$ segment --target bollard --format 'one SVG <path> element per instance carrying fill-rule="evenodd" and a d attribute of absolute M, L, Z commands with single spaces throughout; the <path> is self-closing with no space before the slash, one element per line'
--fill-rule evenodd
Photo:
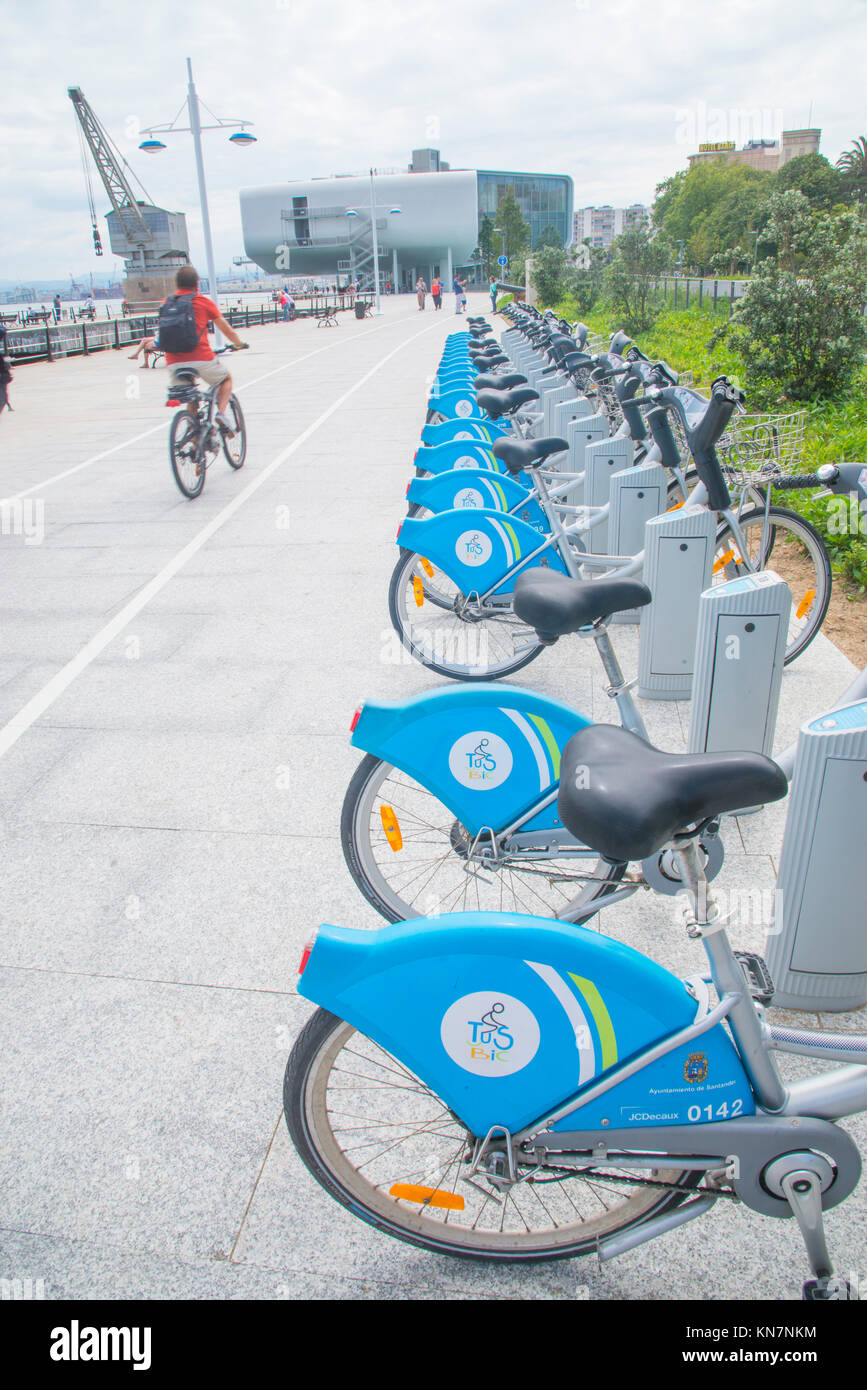
<path fill-rule="evenodd" d="M 650 519 L 645 528 L 644 580 L 653 594 L 652 603 L 641 610 L 638 692 L 644 698 L 667 700 L 687 699 L 691 696 L 700 594 L 710 585 L 715 545 L 716 515 L 708 510 L 686 508 Z"/>
<path fill-rule="evenodd" d="M 787 583 L 770 570 L 708 588 L 700 597 L 688 752 L 710 752 L 739 750 L 772 754 L 792 597 Z"/>
<path fill-rule="evenodd" d="M 584 452 L 585 475 L 582 504 L 591 507 L 605 507 L 609 505 L 612 476 L 618 472 L 631 467 L 634 456 L 634 445 L 632 440 L 625 437 L 611 437 L 586 444 Z M 590 531 L 585 542 L 589 551 L 597 555 L 626 553 L 612 548 L 608 543 L 609 527 L 606 518 L 598 522 Z M 635 552 L 642 548 L 640 542 Z M 580 426 L 587 421 L 578 421 Z"/>
<path fill-rule="evenodd" d="M 581 472 L 585 467 L 585 450 L 591 444 L 608 438 L 609 428 L 607 417 L 603 415 L 581 416 L 567 423 L 564 436 L 569 444 L 568 455 L 562 466 L 564 471 Z M 575 501 L 581 500 L 576 493 Z"/>
<path fill-rule="evenodd" d="M 864 929 L 864 894 L 863 883 L 864 825 L 867 818 L 867 702 L 863 701 L 833 711 L 803 726 L 799 735 L 773 917 L 764 953 L 775 987 L 773 1004 L 784 1008 L 833 1012 L 859 1009 L 867 1002 L 867 933 Z"/>
<path fill-rule="evenodd" d="M 611 554 L 623 556 L 638 555 L 644 547 L 646 525 L 649 520 L 665 511 L 667 499 L 668 474 L 660 464 L 644 463 L 614 472 L 610 479 L 610 509 L 608 521 L 608 549 Z M 611 621 L 617 623 L 639 623 L 641 610 L 635 609 L 613 614 Z"/>

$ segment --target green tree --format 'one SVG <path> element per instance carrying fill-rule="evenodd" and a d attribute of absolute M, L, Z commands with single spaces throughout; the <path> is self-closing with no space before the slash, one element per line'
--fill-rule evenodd
<path fill-rule="evenodd" d="M 570 258 L 574 263 L 575 269 L 571 291 L 578 313 L 588 314 L 602 295 L 604 284 L 604 270 L 610 259 L 610 253 L 604 248 L 591 246 L 588 239 L 581 243 L 571 246 L 569 252 Z"/>
<path fill-rule="evenodd" d="M 867 222 L 860 210 L 848 210 L 837 215 L 814 213 L 807 197 L 797 190 L 774 193 L 768 201 L 768 219 L 764 233 L 775 245 L 778 253 L 761 261 L 757 276 L 727 324 L 715 333 L 710 344 L 725 340 L 744 360 L 747 389 L 761 398 L 773 391 L 800 401 L 832 396 L 849 386 L 862 365 L 867 342 L 867 322 L 861 312 L 867 297 Z"/>
<path fill-rule="evenodd" d="M 498 253 L 496 247 L 494 229 L 495 223 L 489 215 L 485 214 L 481 220 L 479 230 L 479 239 L 478 243 L 482 258 L 484 273 L 489 277 L 493 275 Z"/>
<path fill-rule="evenodd" d="M 847 190 L 841 174 L 825 157 L 814 152 L 791 159 L 777 174 L 776 185 L 779 191 L 794 189 L 803 193 L 814 208 L 826 211 L 836 204 L 846 200 Z"/>
<path fill-rule="evenodd" d="M 541 246 L 537 244 L 532 257 L 533 266 L 531 277 L 543 306 L 555 305 L 572 293 L 576 275 L 576 269 L 566 252 L 560 247 L 547 245 Z"/>
<path fill-rule="evenodd" d="M 713 160 L 699 162 L 687 172 L 676 175 L 658 187 L 654 209 L 654 222 L 673 242 L 684 241 L 687 261 L 703 269 L 710 265 L 712 258 L 732 246 L 746 246 L 754 236 L 756 215 L 764 199 L 774 186 L 775 175 L 742 165 Z"/>
<path fill-rule="evenodd" d="M 852 148 L 842 153 L 837 161 L 836 166 L 843 176 L 844 185 L 850 196 L 863 204 L 867 199 L 867 137 L 861 135 L 853 143 Z"/>
<path fill-rule="evenodd" d="M 534 249 L 534 253 L 540 249 L 545 247 L 558 248 L 563 249 L 563 240 L 557 228 L 552 225 L 547 225 L 538 238 Z"/>
<path fill-rule="evenodd" d="M 619 236 L 613 244 L 613 259 L 604 272 L 604 281 L 612 302 L 612 308 L 621 317 L 623 326 L 629 333 L 639 333 L 651 327 L 659 311 L 650 303 L 655 281 L 670 268 L 674 259 L 672 245 L 663 235 L 654 235 L 645 225 L 640 225 Z"/>
<path fill-rule="evenodd" d="M 524 256 L 530 245 L 531 239 L 531 230 L 513 194 L 510 189 L 499 201 L 495 226 L 505 233 L 505 253 L 509 260 L 509 273 L 512 274 L 512 260 L 523 262 Z"/>

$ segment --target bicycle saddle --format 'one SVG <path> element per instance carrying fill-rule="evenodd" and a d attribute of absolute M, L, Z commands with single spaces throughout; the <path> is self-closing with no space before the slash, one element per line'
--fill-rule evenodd
<path fill-rule="evenodd" d="M 651 592 L 643 582 L 628 578 L 577 580 L 550 570 L 538 568 L 524 571 L 517 577 L 514 587 L 513 608 L 518 617 L 532 626 L 543 643 L 550 645 L 560 637 L 572 633 L 614 613 L 645 606 L 651 602 Z"/>
<path fill-rule="evenodd" d="M 539 399 L 539 393 L 529 387 L 517 387 L 508 391 L 483 390 L 476 393 L 476 402 L 492 419 L 496 419 L 505 414 L 514 412 L 531 401 Z"/>
<path fill-rule="evenodd" d="M 549 437 L 541 439 L 517 440 L 503 438 L 496 440 L 492 447 L 492 453 L 515 475 L 529 468 L 542 463 L 550 455 L 566 451 L 569 447 L 567 441 L 560 437 Z M 501 394 L 516 396 L 523 393 L 519 389 Z M 477 395 L 477 400 L 481 403 L 480 396 L 488 394 L 484 392 Z M 532 394 L 538 399 L 538 392 Z"/>
<path fill-rule="evenodd" d="M 637 736 L 615 725 L 596 724 L 585 727 L 570 739 L 562 755 L 558 804 L 560 818 L 571 833 L 613 862 L 646 859 L 688 828 L 722 813 L 781 799 L 788 792 L 788 781 L 778 765 L 765 756 L 747 751 L 700 754 L 667 754 Z"/>
<path fill-rule="evenodd" d="M 475 378 L 474 385 L 476 390 L 489 389 L 504 391 L 518 386 L 527 384 L 528 379 L 520 373 L 514 372 L 497 375 L 492 373 L 480 374 Z"/>

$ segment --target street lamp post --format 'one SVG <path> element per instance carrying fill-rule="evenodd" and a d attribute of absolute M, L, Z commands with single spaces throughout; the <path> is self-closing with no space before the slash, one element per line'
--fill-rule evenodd
<path fill-rule="evenodd" d="M 235 127 L 237 132 L 229 137 L 231 144 L 244 148 L 255 142 L 256 138 L 247 129 L 251 122 L 243 120 L 230 120 L 214 117 L 215 125 L 203 125 L 201 121 L 200 104 L 193 79 L 191 60 L 187 58 L 188 87 L 187 106 L 190 124 L 186 127 L 176 125 L 180 112 L 170 124 L 150 126 L 142 132 L 148 137 L 138 146 L 147 153 L 157 153 L 166 148 L 165 144 L 154 136 L 160 134 L 191 133 L 193 137 L 202 222 L 209 281 L 212 297 L 216 297 L 217 285 L 212 236 L 208 206 L 201 137 L 202 130 Z"/>
<path fill-rule="evenodd" d="M 501 233 L 502 243 L 502 256 L 506 258 L 506 264 L 500 267 L 501 271 L 508 272 L 508 259 L 506 251 L 506 230 L 495 226 L 492 231 Z"/>
<path fill-rule="evenodd" d="M 387 208 L 389 213 L 396 215 L 402 212 L 401 208 L 387 204 L 379 205 L 375 203 L 375 193 L 374 178 L 375 170 L 371 168 L 369 172 L 370 182 L 370 215 L 372 235 L 373 262 L 376 314 L 381 315 L 381 294 L 378 261 L 378 240 L 376 222 L 376 214 L 378 207 Z M 345 216 L 354 217 L 359 215 L 356 208 L 346 208 Z"/>

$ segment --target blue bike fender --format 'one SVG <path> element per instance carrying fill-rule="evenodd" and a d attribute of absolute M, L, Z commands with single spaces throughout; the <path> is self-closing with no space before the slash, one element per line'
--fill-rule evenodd
<path fill-rule="evenodd" d="M 431 474 L 438 474 L 459 469 L 483 469 L 504 472 L 506 467 L 492 454 L 490 442 L 479 440 L 453 440 L 419 451 L 414 458 L 414 465 Z"/>
<path fill-rule="evenodd" d="M 416 478 L 411 482 L 407 495 L 409 501 L 418 503 L 433 512 L 478 508 L 508 512 L 514 506 L 529 500 L 527 492 L 508 475 L 492 475 L 490 470 L 483 468 L 456 467 L 429 478 Z"/>
<path fill-rule="evenodd" d="M 459 913 L 392 924 L 375 931 L 358 931 L 327 925 L 321 927 L 298 987 L 300 994 L 353 1025 L 416 1074 L 476 1135 L 483 1136 L 493 1124 L 515 1132 L 553 1110 L 612 1068 L 690 1025 L 697 1006 L 682 981 L 635 950 L 582 927 L 519 914 Z M 661 1065 L 657 1062 L 591 1105 L 615 1126 L 658 1122 L 653 1113 L 700 1109 L 709 1093 L 719 1103 L 740 1098 L 740 1113 L 753 1113 L 749 1090 L 741 1064 L 720 1024 L 687 1047 L 678 1047 L 667 1059 L 671 1094 L 655 1097 L 649 1076 Z M 621 1088 L 629 1084 L 644 1097 L 643 1108 L 620 1103 Z M 577 1113 L 558 1125 L 575 1130 L 602 1122 Z M 632 1113 L 649 1115 L 647 1120 L 629 1119 Z"/>
<path fill-rule="evenodd" d="M 487 826 L 496 832 L 505 828 L 558 786 L 562 751 L 571 736 L 591 722 L 565 704 L 528 690 L 493 682 L 445 688 L 396 702 L 365 701 L 351 739 L 353 745 L 402 770 L 438 798 L 473 836 Z M 527 823 L 528 830 L 560 827 L 556 799 Z"/>
<path fill-rule="evenodd" d="M 533 495 L 507 473 L 493 477 L 487 470 L 456 469 L 431 478 L 416 478 L 410 484 L 407 495 L 410 502 L 415 502 L 432 512 L 485 508 L 489 510 L 502 510 L 525 522 L 543 536 L 548 534 L 549 524 L 541 507 Z"/>
<path fill-rule="evenodd" d="M 522 521 L 493 510 L 477 509 L 469 517 L 464 510 L 447 511 L 426 519 L 406 518 L 398 533 L 397 542 L 403 548 L 423 556 L 441 569 L 463 594 L 483 593 L 496 588 L 498 593 L 509 594 L 513 588 L 516 575 L 507 576 L 508 572 L 539 548 L 544 539 L 533 527 Z M 555 546 L 551 545 L 524 568 L 544 567 L 566 574 L 566 567 Z"/>
<path fill-rule="evenodd" d="M 502 426 L 491 420 L 473 419 L 463 420 L 459 418 L 438 423 L 428 423 L 422 428 L 421 441 L 424 446 L 432 446 L 455 439 L 474 439 L 492 442 L 497 438 L 511 433 L 511 426 Z"/>
<path fill-rule="evenodd" d="M 435 391 L 431 394 L 428 404 L 429 409 L 443 415 L 447 420 L 475 418 L 481 420 L 487 420 L 487 415 L 481 410 L 476 401 L 474 388 L 468 385 L 464 388 L 446 391 L 441 394 Z"/>

